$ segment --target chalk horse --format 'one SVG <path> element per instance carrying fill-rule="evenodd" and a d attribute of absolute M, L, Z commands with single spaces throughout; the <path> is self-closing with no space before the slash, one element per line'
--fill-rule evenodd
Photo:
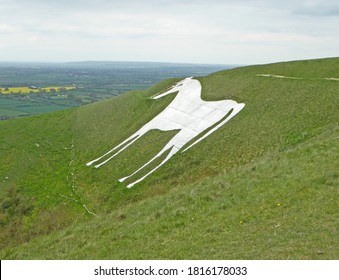
<path fill-rule="evenodd" d="M 181 81 L 165 92 L 151 97 L 153 99 L 159 99 L 169 94 L 177 92 L 177 94 L 173 101 L 160 113 L 142 127 L 136 132 L 102 156 L 87 163 L 87 167 L 94 163 L 99 162 L 95 167 L 97 168 L 103 165 L 116 156 L 131 145 L 146 133 L 154 128 L 163 131 L 178 130 L 178 132 L 163 148 L 159 153 L 133 173 L 118 180 L 121 182 L 134 175 L 166 152 L 169 151 L 164 160 L 145 175 L 137 180 L 127 185 L 130 188 L 144 179 L 164 164 L 175 154 L 194 138 L 205 132 L 202 136 L 197 139 L 182 151 L 183 152 L 187 150 L 201 141 L 226 123 L 245 107 L 245 103 L 238 103 L 232 100 L 210 101 L 205 101 L 201 99 L 201 85 L 199 81 L 190 77 Z M 100 161 L 104 158 L 111 154 L 113 155 L 101 162 Z"/>

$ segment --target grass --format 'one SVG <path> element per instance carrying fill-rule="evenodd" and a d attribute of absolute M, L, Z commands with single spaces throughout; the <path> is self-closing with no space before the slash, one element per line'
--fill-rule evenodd
<path fill-rule="evenodd" d="M 213 178 L 204 179 L 198 183 L 176 186 L 165 194 L 126 205 L 115 210 L 111 213 L 62 231 L 24 246 L 14 251 L 8 251 L 5 257 L 34 259 L 43 256 L 48 259 L 68 258 L 85 259 L 103 259 L 107 258 L 120 259 L 183 259 L 335 259 L 337 255 L 337 229 L 336 224 L 339 175 L 333 163 L 339 151 L 339 126 L 326 129 L 317 136 L 286 151 L 273 153 L 254 162 Z"/>
<path fill-rule="evenodd" d="M 135 187 L 128 189 L 116 180 L 133 171 L 155 155 L 175 132 L 151 131 L 127 150 L 99 169 L 87 167 L 85 163 L 107 151 L 123 140 L 160 112 L 175 96 L 171 96 L 155 101 L 148 98 L 163 90 L 179 79 L 166 80 L 146 91 L 135 91 L 111 99 L 74 109 L 0 123 L 0 151 L 3 162 L 0 166 L 1 230 L 1 258 L 6 259 L 190 259 L 337 259 L 337 237 L 338 219 L 337 208 L 339 175 L 338 170 L 338 128 L 339 88 L 338 81 L 321 79 L 335 76 L 339 69 L 339 58 L 281 63 L 269 65 L 245 67 L 219 72 L 201 78 L 204 100 L 218 100 L 230 98 L 246 104 L 245 108 L 225 126 L 186 152 L 175 155 L 168 163 Z M 304 79 L 281 79 L 256 76 L 261 73 L 299 77 Z M 97 216 L 91 215 L 84 206 Z"/>

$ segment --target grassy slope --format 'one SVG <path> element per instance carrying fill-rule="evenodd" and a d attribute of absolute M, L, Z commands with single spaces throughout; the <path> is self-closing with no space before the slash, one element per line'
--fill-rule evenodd
<path fill-rule="evenodd" d="M 216 73 L 199 79 L 203 86 L 203 99 L 216 100 L 229 98 L 246 103 L 245 109 L 221 129 L 187 152 L 173 157 L 170 162 L 140 184 L 128 191 L 117 179 L 131 172 L 157 152 L 174 133 L 151 132 L 132 147 L 98 170 L 86 167 L 85 163 L 113 147 L 162 110 L 173 96 L 169 96 L 162 100 L 154 101 L 147 98 L 170 85 L 174 80 L 165 81 L 144 92 L 132 92 L 116 98 L 73 110 L 0 123 L 0 135 L 6 144 L 0 144 L 1 156 L 5 155 L 5 164 L 0 165 L 0 183 L 5 187 L 0 190 L 8 203 L 2 203 L 2 240 L 9 245 L 3 247 L 1 258 L 221 258 L 294 258 L 298 259 L 339 258 L 336 251 L 337 207 L 339 178 L 338 167 L 338 129 L 339 83 L 318 78 L 336 77 L 339 72 L 339 58 L 320 60 L 293 62 L 240 68 Z M 297 80 L 257 77 L 263 73 L 291 76 L 302 78 Z M 84 210 L 83 204 L 98 215 L 94 218 Z M 29 205 L 17 214 L 16 208 L 22 204 Z M 72 188 L 71 173 L 75 174 L 74 181 L 75 194 Z M 35 143 L 46 143 L 38 148 Z M 3 207 L 11 203 L 13 208 Z M 53 145 L 48 146 L 46 139 Z"/>

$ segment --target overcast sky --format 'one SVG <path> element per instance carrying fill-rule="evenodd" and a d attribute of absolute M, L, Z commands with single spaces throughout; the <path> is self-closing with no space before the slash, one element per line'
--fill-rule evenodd
<path fill-rule="evenodd" d="M 195 63 L 252 64 L 301 59 L 339 56 L 339 0 L 188 0 L 36 0 L 0 0 L 0 61 L 22 61 L 55 62 L 92 60 L 182 62 Z"/>

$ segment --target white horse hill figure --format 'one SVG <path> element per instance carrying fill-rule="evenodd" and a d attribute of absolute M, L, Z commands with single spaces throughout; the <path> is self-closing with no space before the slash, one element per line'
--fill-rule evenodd
<path fill-rule="evenodd" d="M 118 181 L 122 182 L 137 173 L 157 158 L 169 150 L 169 152 L 163 161 L 142 177 L 127 186 L 129 188 L 140 182 L 164 164 L 186 144 L 194 138 L 206 130 L 208 131 L 182 151 L 183 152 L 195 145 L 225 124 L 239 112 L 246 104 L 236 102 L 232 100 L 212 101 L 205 101 L 201 99 L 201 85 L 199 81 L 191 77 L 183 80 L 175 85 L 170 89 L 163 93 L 152 97 L 152 99 L 158 99 L 172 93 L 178 92 L 174 100 L 160 113 L 142 127 L 136 132 L 121 143 L 100 157 L 87 163 L 87 167 L 99 161 L 115 151 L 117 151 L 111 156 L 95 166 L 97 168 L 103 165 L 123 151 L 150 130 L 157 129 L 163 131 L 180 130 L 163 148 L 160 152 L 145 164 L 131 174 Z"/>

